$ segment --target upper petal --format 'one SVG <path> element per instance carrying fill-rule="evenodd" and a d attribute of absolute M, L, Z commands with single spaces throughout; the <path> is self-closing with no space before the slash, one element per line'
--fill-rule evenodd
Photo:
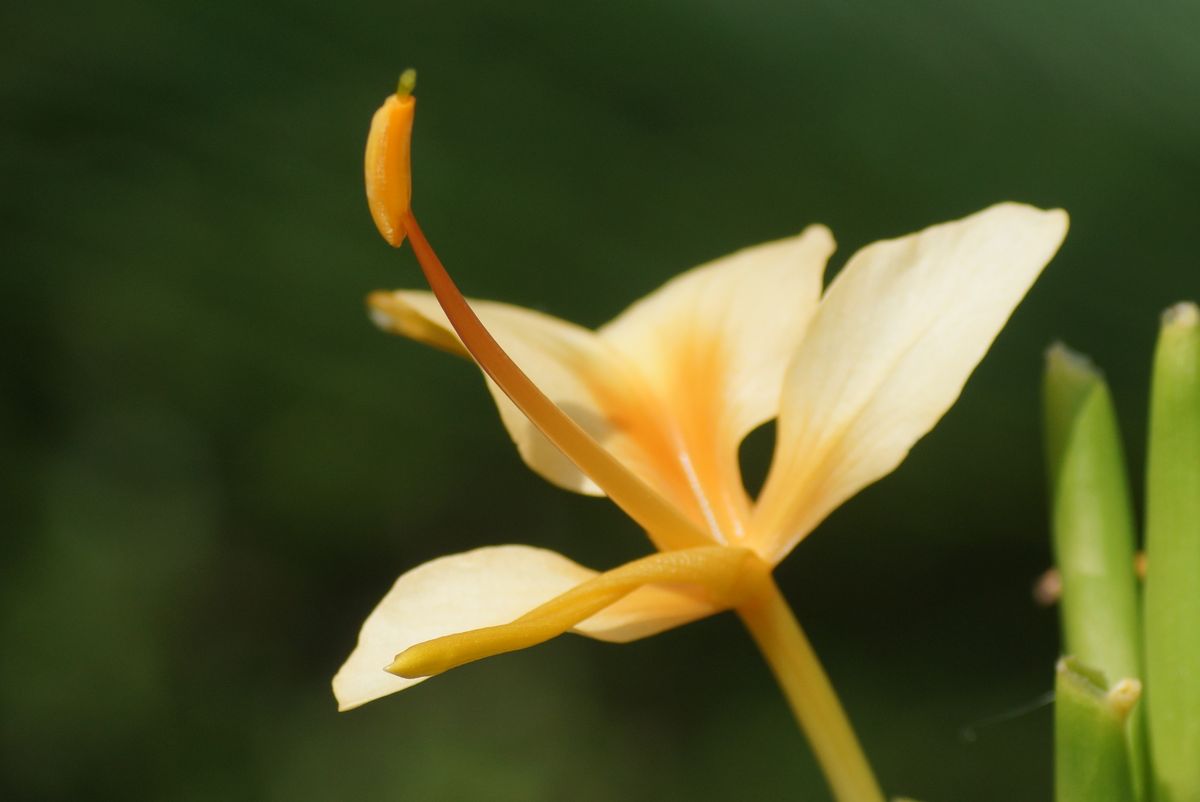
<path fill-rule="evenodd" d="M 815 310 L 824 266 L 834 246 L 828 229 L 813 225 L 798 236 L 750 248 L 679 275 L 595 333 L 550 315 L 501 303 L 472 300 L 470 304 L 500 344 L 546 395 L 638 476 L 723 542 L 735 541 L 750 510 L 738 468 L 737 447 L 749 430 L 776 415 L 785 367 Z M 374 292 L 369 299 L 373 318 L 384 328 L 461 355 L 466 353 L 433 295 L 423 291 Z M 525 462 L 556 485 L 597 495 L 601 491 L 546 439 L 491 381 L 487 382 L 505 423 Z"/>
<path fill-rule="evenodd" d="M 333 690 L 341 710 L 347 710 L 419 683 L 422 679 L 403 679 L 384 671 L 396 655 L 413 645 L 447 635 L 501 624 L 505 624 L 598 574 L 552 551 L 521 545 L 507 545 L 483 548 L 435 559 L 403 574 L 363 624 L 357 646 L 333 679 Z M 711 605 L 678 589 L 647 585 L 579 625 L 575 630 L 600 640 L 623 641 L 646 636 L 716 611 Z"/>
<path fill-rule="evenodd" d="M 636 441 L 643 448 L 638 456 L 666 478 L 678 503 L 694 508 L 716 530 L 734 529 L 749 510 L 737 463 L 738 445 L 750 430 L 777 415 L 785 370 L 816 309 L 826 262 L 835 247 L 831 233 L 824 226 L 811 226 L 798 236 L 751 247 L 682 274 L 635 304 L 597 332 L 639 373 L 650 392 L 620 414 L 626 425 L 645 432 Z"/>
<path fill-rule="evenodd" d="M 966 381 L 1018 303 L 1062 242 L 1069 222 L 1066 213 L 1005 202 L 956 222 L 937 225 L 910 236 L 872 244 L 855 254 L 829 288 L 786 376 L 773 465 L 753 517 L 752 536 L 760 553 L 775 563 L 844 500 L 897 467 L 917 440 L 931 429 L 954 402 Z"/>
<path fill-rule="evenodd" d="M 548 397 L 599 442 L 611 448 L 620 435 L 596 396 L 601 383 L 615 381 L 622 370 L 593 332 L 550 315 L 503 303 L 471 300 L 472 308 L 513 360 Z M 368 300 L 373 318 L 382 328 L 470 358 L 432 293 L 415 291 L 373 292 Z M 545 478 L 563 488 L 598 496 L 602 492 L 527 419 L 493 382 L 487 380 L 504 424 L 526 463 Z"/>

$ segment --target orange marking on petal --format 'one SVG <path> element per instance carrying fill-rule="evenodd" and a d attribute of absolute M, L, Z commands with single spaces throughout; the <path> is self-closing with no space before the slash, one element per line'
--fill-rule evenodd
<path fill-rule="evenodd" d="M 660 549 L 669 550 L 701 545 L 711 540 L 685 513 L 662 496 L 604 448 L 539 389 L 499 345 L 466 301 L 425 237 L 410 209 L 402 220 L 426 280 L 460 339 L 477 363 L 538 429 L 588 476 L 619 506 L 645 529 Z"/>
<path fill-rule="evenodd" d="M 698 337 L 691 330 L 686 338 L 678 338 L 672 360 L 662 366 L 664 373 L 655 377 L 623 376 L 618 384 L 609 376 L 590 375 L 589 384 L 613 425 L 628 439 L 621 456 L 633 465 L 640 476 L 651 483 L 713 535 L 715 541 L 729 543 L 741 537 L 750 504 L 742 483 L 736 456 L 722 455 L 720 430 L 724 399 L 720 392 L 726 361 L 717 336 L 707 333 Z"/>

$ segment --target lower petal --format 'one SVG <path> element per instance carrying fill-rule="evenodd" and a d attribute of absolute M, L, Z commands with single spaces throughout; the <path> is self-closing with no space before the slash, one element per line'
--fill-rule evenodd
<path fill-rule="evenodd" d="M 363 623 L 357 646 L 333 679 L 333 693 L 343 711 L 417 684 L 422 680 L 397 677 L 384 671 L 398 653 L 415 644 L 456 632 L 506 623 L 595 575 L 594 571 L 581 566 L 552 551 L 519 545 L 507 545 L 477 549 L 432 560 L 403 574 Z"/>
<path fill-rule="evenodd" d="M 414 645 L 399 654 L 387 670 L 401 677 L 412 678 L 431 676 L 476 660 L 537 645 L 569 631 L 638 590 L 655 586 L 693 588 L 707 599 L 713 611 L 726 609 L 737 604 L 761 584 L 770 569 L 751 550 L 737 547 L 705 546 L 657 553 L 630 562 L 581 583 L 508 623 L 477 628 L 440 637 Z M 669 618 L 674 611 L 649 611 L 652 618 Z"/>
<path fill-rule="evenodd" d="M 450 635 L 506 624 L 600 575 L 550 550 L 521 545 L 505 545 L 478 549 L 432 560 L 403 574 L 364 622 L 357 646 L 333 679 L 333 690 L 340 710 L 348 710 L 419 683 L 425 678 L 400 678 L 385 671 L 397 655 L 412 646 Z M 574 626 L 574 631 L 602 640 L 624 642 L 651 635 L 714 612 L 719 609 L 684 587 L 644 585 Z"/>

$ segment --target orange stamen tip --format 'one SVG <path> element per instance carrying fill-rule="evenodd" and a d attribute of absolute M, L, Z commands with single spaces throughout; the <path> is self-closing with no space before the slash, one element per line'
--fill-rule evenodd
<path fill-rule="evenodd" d="M 364 172 L 367 198 L 372 217 L 382 237 L 393 247 L 400 247 L 406 235 L 404 218 L 410 210 L 411 194 L 411 169 L 410 164 L 411 136 L 416 99 L 411 94 L 416 82 L 416 71 L 410 69 L 402 73 L 398 82 L 397 92 L 386 99 L 373 117 L 367 141 L 364 162 Z"/>

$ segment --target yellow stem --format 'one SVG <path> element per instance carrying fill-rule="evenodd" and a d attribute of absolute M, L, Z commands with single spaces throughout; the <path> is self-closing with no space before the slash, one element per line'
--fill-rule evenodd
<path fill-rule="evenodd" d="M 498 344 L 472 310 L 424 236 L 410 209 L 404 216 L 404 228 L 427 281 L 464 345 L 481 367 L 540 431 L 605 492 L 616 504 L 645 529 L 661 551 L 712 544 L 712 540 L 677 508 L 639 479 L 571 419 L 552 401 L 544 395 Z"/>
<path fill-rule="evenodd" d="M 807 737 L 836 799 L 840 802 L 883 802 L 883 795 L 845 713 L 817 656 L 773 578 L 769 574 L 764 576 L 755 592 L 736 609 L 770 666 L 801 728 Z"/>

